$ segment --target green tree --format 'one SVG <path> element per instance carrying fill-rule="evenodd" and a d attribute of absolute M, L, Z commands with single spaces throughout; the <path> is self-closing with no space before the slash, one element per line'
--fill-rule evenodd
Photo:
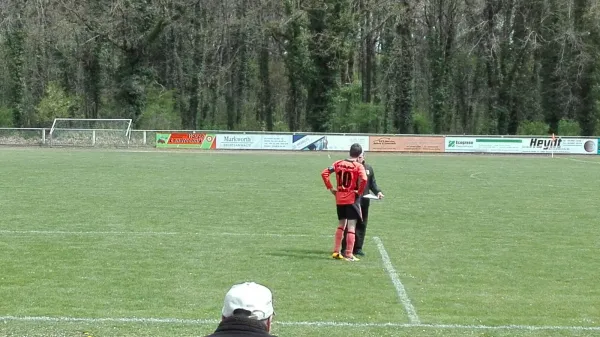
<path fill-rule="evenodd" d="M 37 119 L 36 124 L 40 127 L 50 127 L 55 118 L 82 118 L 84 117 L 80 110 L 81 100 L 80 98 L 69 94 L 56 82 L 49 82 L 46 89 L 44 96 L 36 108 L 36 117 Z"/>
<path fill-rule="evenodd" d="M 8 79 L 10 91 L 9 95 L 10 99 L 10 103 L 13 113 L 13 124 L 16 128 L 25 126 L 24 97 L 25 84 L 24 73 L 25 54 L 24 54 L 26 33 L 23 26 L 22 17 L 22 6 L 17 6 L 15 15 L 12 26 L 7 35 L 6 43 L 8 51 L 8 63 L 9 79 Z"/>

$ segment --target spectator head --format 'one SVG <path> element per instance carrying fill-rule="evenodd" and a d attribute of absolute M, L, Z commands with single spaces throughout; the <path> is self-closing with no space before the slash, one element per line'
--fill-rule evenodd
<path fill-rule="evenodd" d="M 272 296 L 272 292 L 265 286 L 252 282 L 244 282 L 246 283 L 237 284 L 232 287 L 225 296 L 224 305 L 222 311 L 222 317 L 223 319 L 235 316 L 238 317 L 245 317 L 257 320 L 264 323 L 269 332 L 271 328 L 272 319 L 274 312 Z"/>
<path fill-rule="evenodd" d="M 350 148 L 349 154 L 351 158 L 358 158 L 363 152 L 362 146 L 360 144 L 356 143 L 354 143 Z"/>

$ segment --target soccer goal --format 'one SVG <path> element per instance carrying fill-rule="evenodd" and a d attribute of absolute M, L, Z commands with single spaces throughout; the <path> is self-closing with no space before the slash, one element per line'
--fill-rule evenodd
<path fill-rule="evenodd" d="M 55 118 L 49 133 L 50 146 L 73 146 L 90 147 L 94 146 L 115 147 L 119 147 L 128 146 L 131 138 L 131 131 L 132 119 L 91 119 L 69 118 Z"/>

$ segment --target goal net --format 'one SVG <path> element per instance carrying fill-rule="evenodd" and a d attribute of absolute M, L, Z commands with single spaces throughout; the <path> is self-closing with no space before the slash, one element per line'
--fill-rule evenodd
<path fill-rule="evenodd" d="M 89 147 L 94 146 L 117 147 L 128 146 L 131 138 L 131 129 L 132 119 L 89 119 L 67 118 L 56 118 L 54 121 L 49 133 L 50 146 L 76 146 Z"/>

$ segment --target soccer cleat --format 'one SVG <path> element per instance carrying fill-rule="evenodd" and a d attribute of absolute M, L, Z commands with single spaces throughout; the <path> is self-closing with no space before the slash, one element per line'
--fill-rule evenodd
<path fill-rule="evenodd" d="M 360 256 L 365 256 L 365 253 L 361 250 L 360 249 L 355 253 L 353 254 Z"/>
<path fill-rule="evenodd" d="M 332 254 L 332 258 L 334 259 L 343 260 L 344 258 L 339 252 L 335 252 Z"/>
<path fill-rule="evenodd" d="M 357 262 L 361 260 L 353 255 L 349 255 L 351 256 L 345 258 L 347 262 L 348 261 L 353 262 Z"/>

